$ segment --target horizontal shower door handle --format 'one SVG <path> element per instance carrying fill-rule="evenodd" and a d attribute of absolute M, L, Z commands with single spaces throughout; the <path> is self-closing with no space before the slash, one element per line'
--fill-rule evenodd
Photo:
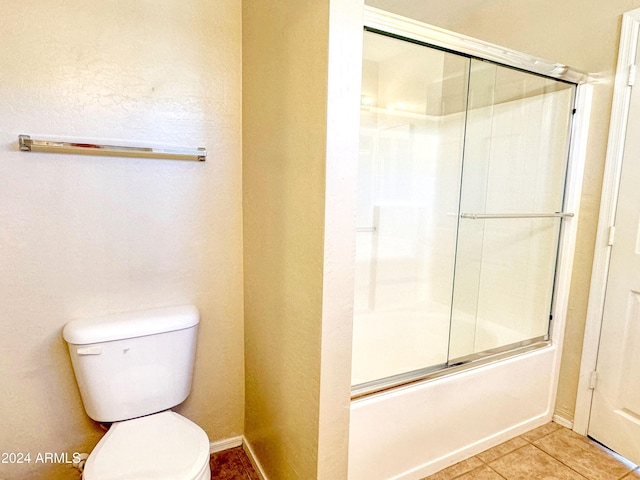
<path fill-rule="evenodd" d="M 523 213 L 491 214 L 469 213 L 460 213 L 460 218 L 476 220 L 485 219 L 505 219 L 528 218 L 570 218 L 574 216 L 574 213 L 558 212 L 551 213 Z"/>

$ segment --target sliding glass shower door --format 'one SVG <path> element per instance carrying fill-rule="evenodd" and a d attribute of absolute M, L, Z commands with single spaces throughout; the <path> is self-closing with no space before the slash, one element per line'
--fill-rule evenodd
<path fill-rule="evenodd" d="M 546 340 L 548 335 L 568 156 L 569 127 L 575 87 L 570 84 L 478 60 L 471 59 L 464 165 L 462 177 L 459 223 L 449 350 L 449 363 L 457 363 L 483 352 L 495 352 L 519 346 L 524 342 Z"/>
<path fill-rule="evenodd" d="M 463 155 L 469 59 L 456 55 L 373 33 L 365 33 L 362 97 L 355 305 L 353 356 L 353 383 L 358 384 L 427 367 L 447 364 L 451 305 L 461 168 Z"/>
<path fill-rule="evenodd" d="M 372 32 L 365 32 L 361 113 L 361 128 L 352 384 L 395 383 L 497 351 L 547 338 L 561 219 L 567 152 L 574 86 L 477 59 Z"/>

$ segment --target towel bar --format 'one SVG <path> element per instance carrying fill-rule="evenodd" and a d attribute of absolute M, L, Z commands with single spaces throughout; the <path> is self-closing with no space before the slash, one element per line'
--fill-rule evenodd
<path fill-rule="evenodd" d="M 30 135 L 19 135 L 19 145 L 21 151 L 34 152 L 62 153 L 88 155 L 131 157 L 200 161 L 205 161 L 207 153 L 205 148 L 191 149 L 172 149 L 105 145 L 90 143 L 41 140 L 31 139 Z"/>

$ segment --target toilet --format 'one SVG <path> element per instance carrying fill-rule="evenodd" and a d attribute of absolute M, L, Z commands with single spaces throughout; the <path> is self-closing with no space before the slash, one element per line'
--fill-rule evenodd
<path fill-rule="evenodd" d="M 64 328 L 63 336 L 68 345 L 74 371 L 86 413 L 95 421 L 113 424 L 86 459 L 82 480 L 114 480 L 118 479 L 155 480 L 210 480 L 210 443 L 204 430 L 188 419 L 170 410 L 184 401 L 190 393 L 193 372 L 199 316 L 198 310 L 192 304 L 70 321 Z"/>

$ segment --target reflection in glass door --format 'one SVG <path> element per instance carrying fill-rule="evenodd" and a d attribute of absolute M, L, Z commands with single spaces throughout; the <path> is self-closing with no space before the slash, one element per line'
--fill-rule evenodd
<path fill-rule="evenodd" d="M 447 363 L 458 207 L 470 59 L 370 32 L 366 32 L 364 47 L 359 181 L 352 383 L 357 384 Z"/>
<path fill-rule="evenodd" d="M 358 386 L 398 382 L 483 355 L 547 338 L 561 217 L 555 214 L 562 211 L 570 118 L 576 86 L 373 32 L 365 32 L 362 90 L 352 384 Z"/>

